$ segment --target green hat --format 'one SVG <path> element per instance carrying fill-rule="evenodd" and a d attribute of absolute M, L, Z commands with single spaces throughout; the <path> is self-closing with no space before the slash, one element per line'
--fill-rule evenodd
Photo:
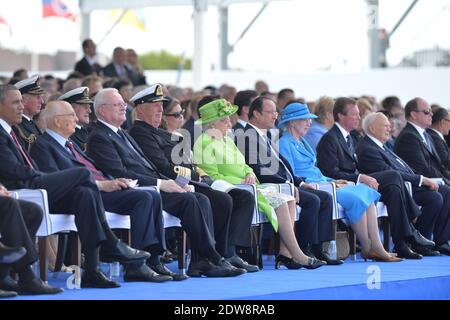
<path fill-rule="evenodd" d="M 204 125 L 224 118 L 229 116 L 233 114 L 238 110 L 238 106 L 232 104 L 224 99 L 219 99 L 208 103 L 199 108 L 200 119 L 194 122 L 197 125 Z"/>

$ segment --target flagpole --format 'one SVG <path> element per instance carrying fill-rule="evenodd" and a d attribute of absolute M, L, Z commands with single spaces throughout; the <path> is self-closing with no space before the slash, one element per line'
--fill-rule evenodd
<path fill-rule="evenodd" d="M 130 9 L 123 9 L 121 14 L 111 27 L 105 34 L 101 40 L 96 44 L 99 45 L 100 45 L 109 35 L 118 24 L 128 11 Z"/>

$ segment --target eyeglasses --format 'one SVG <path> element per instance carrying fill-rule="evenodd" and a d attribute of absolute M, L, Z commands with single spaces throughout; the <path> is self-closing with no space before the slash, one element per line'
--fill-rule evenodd
<path fill-rule="evenodd" d="M 122 108 L 127 106 L 127 104 L 123 102 L 124 103 L 114 103 L 116 104 L 109 103 L 105 103 L 101 105 L 107 105 L 115 107 L 122 107 Z"/>
<path fill-rule="evenodd" d="M 181 112 L 175 112 L 177 113 L 163 114 L 166 116 L 170 116 L 178 119 L 182 117 L 183 117 L 183 113 Z"/>
<path fill-rule="evenodd" d="M 416 112 L 421 112 L 425 114 L 423 115 L 428 115 L 432 114 L 432 110 L 428 109 L 430 110 L 413 110 Z"/>

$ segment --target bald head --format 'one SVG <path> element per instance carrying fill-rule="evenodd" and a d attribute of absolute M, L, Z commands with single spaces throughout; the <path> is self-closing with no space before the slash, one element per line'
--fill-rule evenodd
<path fill-rule="evenodd" d="M 50 101 L 43 112 L 43 117 L 46 124 L 47 128 L 59 134 L 65 138 L 69 138 L 75 131 L 76 124 L 78 120 L 74 111 L 72 107 L 68 102 L 62 101 Z"/>
<path fill-rule="evenodd" d="M 390 139 L 391 125 L 387 117 L 384 114 L 376 112 L 378 113 L 372 113 L 366 116 L 363 121 L 362 126 L 365 133 L 372 136 L 380 141 L 384 143 Z"/>

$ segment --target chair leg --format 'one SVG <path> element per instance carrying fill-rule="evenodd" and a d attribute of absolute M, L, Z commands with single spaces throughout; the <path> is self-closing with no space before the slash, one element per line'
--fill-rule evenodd
<path fill-rule="evenodd" d="M 69 235 L 69 239 L 68 241 L 70 249 L 70 257 L 69 262 L 70 260 L 70 265 L 74 265 L 80 267 L 81 267 L 81 244 L 77 233 L 73 232 L 72 231 Z"/>
<path fill-rule="evenodd" d="M 354 259 L 356 255 L 356 236 L 354 232 L 350 227 L 349 230 L 349 236 L 350 254 Z"/>
<path fill-rule="evenodd" d="M 48 244 L 48 237 L 46 236 L 44 237 L 38 237 L 39 255 L 40 276 L 40 277 L 42 281 L 47 282 L 48 280 L 48 272 L 47 274 L 48 266 L 47 260 Z"/>
<path fill-rule="evenodd" d="M 68 236 L 65 232 L 64 234 L 59 234 L 58 239 L 58 243 L 57 254 L 54 268 L 54 272 L 58 272 L 61 271 L 62 267 L 66 254 L 67 250 L 67 246 Z"/>
<path fill-rule="evenodd" d="M 177 228 L 176 232 L 177 234 L 177 244 L 178 250 L 177 249 L 178 262 L 179 273 L 184 274 L 186 273 L 186 235 L 185 231 L 181 228 Z"/>
<path fill-rule="evenodd" d="M 390 246 L 390 227 L 389 222 L 387 217 L 382 217 L 381 220 L 381 225 L 383 232 L 383 243 L 384 249 L 388 252 L 389 252 Z"/>

